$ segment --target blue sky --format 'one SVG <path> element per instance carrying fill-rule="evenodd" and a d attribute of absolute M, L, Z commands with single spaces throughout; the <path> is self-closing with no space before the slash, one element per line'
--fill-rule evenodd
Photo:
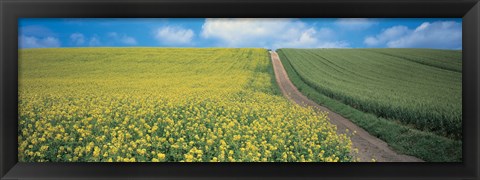
<path fill-rule="evenodd" d="M 424 48 L 447 49 L 462 49 L 462 18 L 410 18 L 406 19 L 392 18 L 369 19 L 365 18 L 340 19 L 336 18 L 265 19 L 222 19 L 188 18 L 122 18 L 110 19 L 90 18 L 86 19 L 70 18 L 20 18 L 19 23 L 19 48 L 79 47 L 128 47 L 132 46 L 151 47 L 256 47 L 276 49 L 281 48 Z"/>

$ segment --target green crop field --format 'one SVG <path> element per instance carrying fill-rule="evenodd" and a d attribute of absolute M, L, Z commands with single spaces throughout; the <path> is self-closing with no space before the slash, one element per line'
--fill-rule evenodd
<path fill-rule="evenodd" d="M 268 53 L 265 49 L 181 48 L 50 48 L 46 49 L 19 49 L 19 94 L 18 157 L 20 162 L 189 162 L 289 161 L 344 162 L 356 160 L 351 153 L 351 140 L 346 134 L 337 135 L 335 126 L 330 124 L 326 115 L 292 103 L 279 94 Z"/>
<path fill-rule="evenodd" d="M 462 120 L 462 70 L 461 51 L 449 50 L 407 49 L 279 49 L 279 55 L 292 81 L 302 92 L 312 99 L 351 119 L 371 133 L 385 140 L 393 147 L 402 151 L 430 161 L 457 161 L 461 159 Z M 413 145 L 407 141 L 419 141 L 420 135 L 426 141 L 422 144 Z M 380 128 L 379 124 L 387 124 L 393 128 L 386 132 L 387 126 Z M 374 115 L 376 120 L 366 120 L 373 118 L 369 115 Z M 407 134 L 416 134 L 409 137 L 403 137 Z M 454 158 L 443 157 L 448 155 Z"/>

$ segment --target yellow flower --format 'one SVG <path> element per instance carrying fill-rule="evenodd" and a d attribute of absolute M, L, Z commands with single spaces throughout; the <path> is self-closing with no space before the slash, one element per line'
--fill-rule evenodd
<path fill-rule="evenodd" d="M 157 156 L 159 159 L 160 160 L 164 160 L 165 158 L 165 154 L 161 153 L 158 153 Z"/>
<path fill-rule="evenodd" d="M 185 159 L 185 162 L 193 162 L 194 160 L 194 156 L 190 154 L 186 154 L 184 155 Z"/>
<path fill-rule="evenodd" d="M 46 53 L 33 53 L 49 51 L 42 49 L 21 52 L 24 59 L 20 65 L 25 69 L 19 82 L 26 86 L 19 86 L 19 129 L 19 153 L 20 161 L 36 162 L 47 161 L 84 161 L 106 161 L 129 162 L 142 161 L 163 162 L 175 159 L 188 162 L 199 161 L 239 161 L 243 162 L 260 161 L 299 161 L 302 156 L 304 161 L 350 161 L 351 142 L 348 136 L 336 135 L 336 129 L 329 123 L 327 115 L 291 103 L 286 99 L 270 91 L 276 85 L 271 81 L 274 76 L 267 71 L 271 67 L 271 63 L 264 49 L 172 49 L 168 50 L 143 48 L 133 50 L 128 48 L 123 49 L 107 48 L 102 50 L 85 48 L 80 50 L 61 49 Z M 102 69 L 102 73 L 95 74 L 98 78 L 84 78 L 91 76 L 86 72 L 69 71 L 58 74 L 58 70 L 47 64 L 56 64 L 68 68 L 77 67 L 79 63 L 93 69 Z M 53 72 L 31 79 L 36 73 L 28 68 L 34 61 L 28 61 L 33 56 L 48 65 L 38 67 L 40 72 Z M 64 54 L 86 61 L 63 61 Z M 59 81 L 49 75 L 61 75 L 70 78 L 66 81 Z M 60 147 L 54 156 L 50 155 L 54 144 Z M 101 55 L 103 64 L 93 55 Z M 328 159 L 321 150 L 328 152 Z"/>
<path fill-rule="evenodd" d="M 40 152 L 44 152 L 48 150 L 49 146 L 41 146 L 40 148 Z"/>
<path fill-rule="evenodd" d="M 100 151 L 101 151 L 99 147 L 97 146 L 95 146 L 94 149 L 93 155 L 94 157 L 98 157 L 100 155 Z"/>

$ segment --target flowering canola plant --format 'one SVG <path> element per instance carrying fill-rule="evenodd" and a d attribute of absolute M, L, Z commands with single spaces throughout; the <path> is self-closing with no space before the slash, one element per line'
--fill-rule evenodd
<path fill-rule="evenodd" d="M 20 162 L 348 162 L 354 160 L 349 136 L 336 133 L 336 126 L 329 124 L 327 114 L 302 107 L 290 102 L 280 94 L 274 80 L 271 62 L 265 49 L 244 48 L 240 49 L 214 48 L 67 48 L 52 49 L 21 49 L 19 55 L 19 104 L 18 157 Z"/>

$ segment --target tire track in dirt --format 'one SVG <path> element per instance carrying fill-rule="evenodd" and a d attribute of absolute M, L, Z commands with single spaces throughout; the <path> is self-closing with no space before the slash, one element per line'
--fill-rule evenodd
<path fill-rule="evenodd" d="M 423 162 L 422 160 L 415 157 L 396 153 L 389 147 L 387 143 L 373 136 L 347 119 L 325 107 L 319 105 L 300 93 L 290 80 L 276 52 L 270 51 L 271 58 L 275 74 L 276 80 L 281 90 L 282 94 L 290 100 L 304 107 L 308 106 L 312 107 L 318 111 L 323 111 L 328 112 L 328 116 L 331 123 L 337 126 L 337 134 L 345 134 L 347 129 L 350 132 L 357 132 L 351 137 L 353 148 L 358 149 L 358 154 L 355 156 L 359 158 L 361 162 L 371 162 L 373 158 L 378 162 Z"/>

